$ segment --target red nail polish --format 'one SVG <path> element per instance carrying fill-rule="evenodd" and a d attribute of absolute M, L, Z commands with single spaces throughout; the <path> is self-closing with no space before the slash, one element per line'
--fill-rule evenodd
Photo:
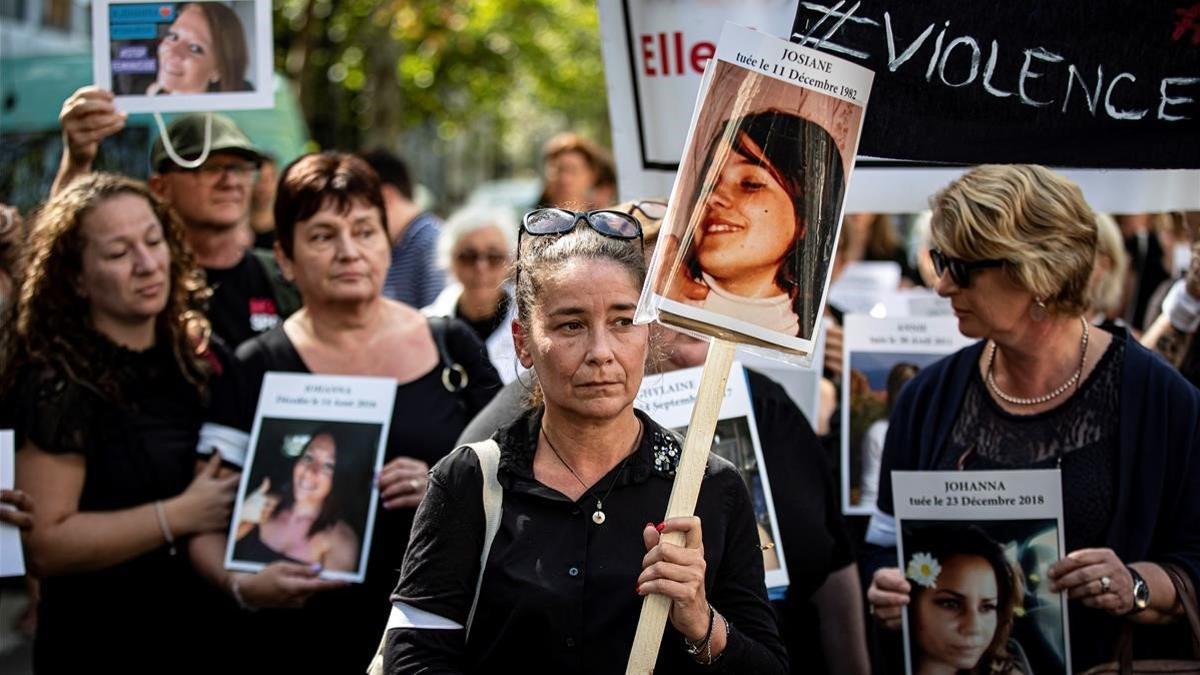
<path fill-rule="evenodd" d="M 641 594 L 641 590 L 640 592 L 641 587 L 639 583 L 635 588 L 635 593 L 639 595 Z"/>
<path fill-rule="evenodd" d="M 665 526 L 665 521 L 661 522 L 655 526 L 655 529 L 660 533 L 664 530 Z"/>
<path fill-rule="evenodd" d="M 655 527 L 655 524 L 651 522 L 647 522 L 645 526 L 646 527 Z"/>

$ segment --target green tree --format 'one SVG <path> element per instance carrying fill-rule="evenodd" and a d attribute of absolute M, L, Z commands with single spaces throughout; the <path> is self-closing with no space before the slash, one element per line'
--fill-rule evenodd
<path fill-rule="evenodd" d="M 323 147 L 352 149 L 375 144 L 403 150 L 426 182 L 441 183 L 450 194 L 468 188 L 436 175 L 456 163 L 471 167 L 479 180 L 532 166 L 540 142 L 552 132 L 569 127 L 606 144 L 609 135 L 597 12 L 587 0 L 285 0 L 275 5 L 277 63 L 292 77 L 315 141 Z"/>

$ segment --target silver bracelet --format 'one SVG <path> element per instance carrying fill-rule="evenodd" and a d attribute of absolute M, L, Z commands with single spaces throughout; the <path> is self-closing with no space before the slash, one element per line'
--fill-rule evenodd
<path fill-rule="evenodd" d="M 246 603 L 241 594 L 240 589 L 240 582 L 242 577 L 238 575 L 232 575 L 232 579 L 230 585 L 231 594 L 234 599 L 240 608 L 245 611 L 252 612 L 256 611 L 256 608 Z"/>
<path fill-rule="evenodd" d="M 157 517 L 164 539 L 168 546 L 170 555 L 174 556 L 178 554 L 175 544 L 175 540 L 166 518 L 164 508 L 161 500 L 156 500 L 154 504 Z"/>

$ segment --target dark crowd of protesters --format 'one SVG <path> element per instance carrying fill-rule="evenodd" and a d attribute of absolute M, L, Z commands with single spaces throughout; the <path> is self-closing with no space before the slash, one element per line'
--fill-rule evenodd
<path fill-rule="evenodd" d="M 903 286 L 925 286 L 948 300 L 972 346 L 888 384 L 889 423 L 877 433 L 870 520 L 841 514 L 837 416 L 842 364 L 840 311 L 828 309 L 821 405 L 809 420 L 778 382 L 749 370 L 749 389 L 791 579 L 783 597 L 768 597 L 751 496 L 732 464 L 710 458 L 694 517 L 663 521 L 681 439 L 632 406 L 644 375 L 703 364 L 706 342 L 632 320 L 666 204 L 653 196 L 616 205 L 613 162 L 602 148 L 572 133 L 550 139 L 543 150 L 544 190 L 521 220 L 503 207 L 469 206 L 443 220 L 418 204 L 406 163 L 386 150 L 313 153 L 280 167 L 226 116 L 178 116 L 150 151 L 147 182 L 91 170 L 101 141 L 125 127 L 109 93 L 89 86 L 63 105 L 64 154 L 51 194 L 30 214 L 0 206 L 0 428 L 16 429 L 16 489 L 0 491 L 0 520 L 20 527 L 29 571 L 22 627 L 33 634 L 35 672 L 363 672 L 372 662 L 388 673 L 623 671 L 644 595 L 666 595 L 672 606 L 655 673 L 901 673 L 900 614 L 918 594 L 896 565 L 891 471 L 1061 468 L 1068 555 L 1049 570 L 1054 589 L 1068 594 L 1075 670 L 1108 662 L 1125 626 L 1136 626 L 1138 655 L 1163 658 L 1187 654 L 1184 606 L 1163 565 L 1173 564 L 1200 586 L 1200 340 L 1200 220 L 1181 214 L 1099 216 L 1070 181 L 1039 166 L 978 166 L 939 192 L 910 253 L 888 215 L 847 215 L 833 275 L 862 260 L 897 261 Z M 231 515 L 265 373 L 386 376 L 398 385 L 378 488 L 380 500 L 363 584 L 322 577 L 345 561 L 285 555 L 252 574 L 225 569 Z M 310 550 L 316 537 L 344 537 L 292 504 L 236 530 L 236 546 L 267 547 L 268 533 L 295 529 L 290 545 Z M 494 438 L 493 469 L 473 445 Z M 174 162 L 208 149 L 206 161 L 190 169 Z M 485 506 L 493 477 L 501 511 Z M 993 657 L 991 672 L 1021 672 Z M 462 374 L 459 387 L 444 381 L 450 366 Z M 682 547 L 660 537 L 682 532 Z M 951 671 L 988 672 L 972 663 Z"/>

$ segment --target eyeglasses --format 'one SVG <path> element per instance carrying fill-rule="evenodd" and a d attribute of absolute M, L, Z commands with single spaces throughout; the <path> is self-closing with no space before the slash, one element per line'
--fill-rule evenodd
<path fill-rule="evenodd" d="M 497 268 L 505 264 L 509 259 L 508 255 L 500 252 L 492 251 L 481 251 L 473 249 L 465 249 L 455 254 L 456 261 L 464 266 L 471 267 L 475 266 L 478 262 L 482 261 L 488 266 L 492 268 Z"/>
<path fill-rule="evenodd" d="M 647 219 L 656 221 L 661 220 L 665 217 L 667 210 L 668 203 L 660 200 L 643 200 L 630 205 L 629 214 L 632 215 L 636 212 L 641 212 Z"/>
<path fill-rule="evenodd" d="M 521 233 L 535 236 L 567 233 L 574 229 L 577 222 L 582 219 L 594 230 L 602 235 L 620 239 L 639 239 L 643 236 L 640 223 L 630 214 L 612 210 L 599 210 L 584 212 L 577 212 L 556 208 L 541 208 L 529 212 L 523 217 Z"/>
<path fill-rule="evenodd" d="M 257 177 L 259 170 L 258 164 L 251 162 L 219 162 L 215 163 L 207 163 L 195 169 L 185 169 L 177 166 L 177 170 L 195 174 L 208 183 L 218 183 L 222 178 L 227 173 L 240 180 L 252 180 Z"/>
<path fill-rule="evenodd" d="M 971 282 L 971 272 L 980 269 L 1002 267 L 1004 260 L 991 259 L 974 261 L 968 261 L 947 256 L 937 249 L 931 249 L 930 254 L 934 267 L 935 272 L 939 278 L 948 270 L 952 279 L 957 286 L 964 289 L 969 287 Z"/>

